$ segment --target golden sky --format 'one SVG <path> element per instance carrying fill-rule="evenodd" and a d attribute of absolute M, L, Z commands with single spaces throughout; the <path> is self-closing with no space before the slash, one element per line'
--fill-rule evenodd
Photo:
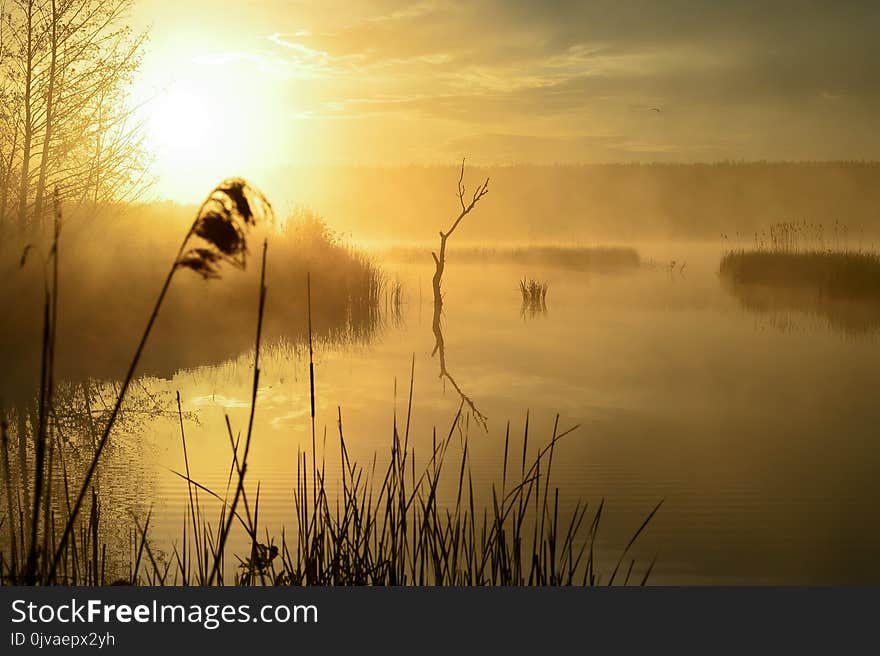
<path fill-rule="evenodd" d="M 426 0 L 411 3 L 381 0 L 303 2 L 270 0 L 230 4 L 203 0 L 139 0 L 135 24 L 152 28 L 136 97 L 152 99 L 145 110 L 157 158 L 158 194 L 191 201 L 193 184 L 209 188 L 214 180 L 233 171 L 260 180 L 289 165 L 451 163 L 465 155 L 477 163 L 648 161 L 710 161 L 722 159 L 880 159 L 876 117 L 880 108 L 880 13 L 876 3 L 674 1 L 656 2 L 477 0 Z"/>

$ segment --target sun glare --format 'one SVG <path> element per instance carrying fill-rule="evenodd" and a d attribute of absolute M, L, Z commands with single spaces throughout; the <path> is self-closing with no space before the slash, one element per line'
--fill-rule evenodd
<path fill-rule="evenodd" d="M 219 179 L 233 175 L 259 177 L 274 154 L 274 145 L 270 137 L 274 120 L 267 103 L 258 102 L 258 89 L 254 88 L 254 82 L 240 72 L 201 66 L 197 71 L 186 71 L 170 85 L 152 95 L 144 106 L 148 145 L 155 158 L 154 170 L 159 180 L 163 195 L 184 202 L 196 202 L 200 190 L 210 188 Z"/>
<path fill-rule="evenodd" d="M 197 159 L 207 150 L 210 137 L 216 130 L 217 124 L 223 122 L 216 108 L 210 107 L 206 99 L 186 89 L 175 89 L 159 99 L 150 121 L 150 132 L 154 147 L 162 150 L 167 156 Z"/>

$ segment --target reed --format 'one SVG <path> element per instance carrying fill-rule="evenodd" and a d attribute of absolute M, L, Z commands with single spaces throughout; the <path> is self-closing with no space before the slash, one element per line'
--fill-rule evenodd
<path fill-rule="evenodd" d="M 735 285 L 757 286 L 761 285 L 811 291 L 824 298 L 880 300 L 880 253 L 860 241 L 853 245 L 848 229 L 836 222 L 829 231 L 817 224 L 786 222 L 772 225 L 769 229 L 756 233 L 754 247 L 750 249 L 739 247 L 725 250 L 720 261 L 719 271 L 722 278 Z"/>
<path fill-rule="evenodd" d="M 467 428 L 461 406 L 442 437 L 435 431 L 431 449 L 421 457 L 410 444 L 414 372 L 411 376 L 405 423 L 401 426 L 395 418 L 386 454 L 377 454 L 367 466 L 350 459 L 341 408 L 338 412 L 338 473 L 328 472 L 327 461 L 333 448 L 313 442 L 310 450 L 297 452 L 297 473 L 288 529 L 279 536 L 260 535 L 260 486 L 246 485 L 250 436 L 236 438 L 230 420 L 225 418 L 231 459 L 225 490 L 212 490 L 191 477 L 181 410 L 179 414 L 184 470 L 176 473 L 187 486 L 188 507 L 171 561 L 158 558 L 149 535 L 151 513 L 142 521 L 132 520 L 128 574 L 113 581 L 120 584 L 177 585 L 584 585 L 648 583 L 654 563 L 636 563 L 630 552 L 663 503 L 656 505 L 613 561 L 598 562 L 598 541 L 606 504 L 578 502 L 567 512 L 560 512 L 561 489 L 554 483 L 554 456 L 560 444 L 578 428 L 560 429 L 558 416 L 548 440 L 536 450 L 527 414 L 518 445 L 508 424 L 503 437 L 503 462 L 497 480 L 484 489 L 475 487 Z M 91 490 L 89 519 L 67 550 L 60 576 L 46 582 L 86 585 L 106 584 L 107 553 L 98 529 L 101 510 L 95 490 Z M 15 549 L 0 564 L 0 582 L 16 582 Z M 250 545 L 248 555 L 230 552 L 231 534 L 240 531 Z M 259 383 L 260 333 L 257 328 L 253 390 Z M 522 452 L 521 467 L 513 467 L 509 453 Z M 50 544 L 58 541 L 54 522 L 45 538 Z M 253 395 L 247 428 L 249 434 L 257 404 Z M 262 289 L 258 325 L 266 293 Z M 0 426 L 6 444 L 6 423 Z"/>
<path fill-rule="evenodd" d="M 47 462 L 51 467 L 51 416 L 53 412 L 55 338 L 57 325 L 58 259 L 61 224 L 60 207 L 56 200 L 54 236 L 50 256 L 53 264 L 51 288 L 48 283 L 45 291 L 42 361 L 35 442 L 34 484 L 32 494 L 32 513 L 28 526 L 30 537 L 24 570 L 11 572 L 11 579 L 29 584 L 54 583 L 76 549 L 76 533 L 79 516 L 90 493 L 92 498 L 90 522 L 97 537 L 98 506 L 93 480 L 136 371 L 145 347 L 175 273 L 182 269 L 190 269 L 206 279 L 220 277 L 221 265 L 227 264 L 242 270 L 246 266 L 248 230 L 260 219 L 271 217 L 272 210 L 267 200 L 243 180 L 231 177 L 213 189 L 199 209 L 175 256 L 122 382 L 77 491 L 71 497 L 65 470 L 65 487 L 66 517 L 62 520 L 63 528 L 56 534 L 51 508 L 51 477 L 46 472 Z M 45 509 L 44 530 L 39 532 L 40 510 Z M 25 531 L 24 515 L 20 512 L 19 530 Z M 96 554 L 92 553 L 92 569 L 97 572 Z M 70 563 L 75 580 L 77 567 L 75 559 Z"/>
<path fill-rule="evenodd" d="M 525 277 L 519 281 L 519 288 L 522 300 L 520 313 L 523 318 L 533 318 L 537 316 L 546 314 L 547 310 L 546 298 L 549 286 L 547 282 Z"/>
<path fill-rule="evenodd" d="M 530 305 L 544 305 L 546 300 L 549 285 L 546 281 L 542 281 L 532 278 L 525 277 L 519 281 L 519 287 L 521 294 L 523 303 Z"/>

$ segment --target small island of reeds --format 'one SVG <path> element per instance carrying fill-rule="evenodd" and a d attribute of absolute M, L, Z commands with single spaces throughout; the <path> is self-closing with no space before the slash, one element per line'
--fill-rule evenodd
<path fill-rule="evenodd" d="M 523 315 L 528 314 L 531 316 L 546 313 L 547 308 L 546 303 L 546 298 L 549 286 L 548 282 L 530 278 L 524 278 L 518 283 L 522 298 L 522 306 L 521 311 Z"/>
<path fill-rule="evenodd" d="M 871 300 L 880 301 L 880 252 L 859 244 L 854 247 L 847 243 L 847 231 L 837 223 L 828 235 L 822 226 L 803 223 L 780 223 L 755 235 L 755 247 L 751 249 L 739 248 L 726 251 L 722 257 L 719 272 L 722 278 L 733 285 L 768 286 L 786 289 L 811 290 L 824 298 Z"/>

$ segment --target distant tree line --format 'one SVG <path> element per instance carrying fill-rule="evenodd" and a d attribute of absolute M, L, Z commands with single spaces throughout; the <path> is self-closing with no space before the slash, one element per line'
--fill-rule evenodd
<path fill-rule="evenodd" d="M 140 64 L 146 35 L 136 34 L 126 22 L 133 0 L 0 0 L 0 232 L 37 231 L 47 222 L 55 189 L 63 201 L 78 204 L 132 199 L 142 192 L 147 182 L 147 164 L 142 131 L 125 94 Z"/>
<path fill-rule="evenodd" d="M 834 162 L 748 162 L 625 164 L 468 166 L 474 178 L 492 178 L 493 198 L 469 226 L 459 243 L 492 240 L 549 242 L 578 240 L 586 243 L 675 238 L 718 240 L 723 233 L 734 244 L 751 245 L 756 232 L 782 221 L 804 221 L 832 226 L 835 221 L 847 226 L 851 245 L 856 246 L 862 234 L 867 245 L 880 242 L 880 163 L 867 161 Z M 338 230 L 365 238 L 379 237 L 434 242 L 438 225 L 443 225 L 459 203 L 447 183 L 459 173 L 453 165 L 437 166 L 296 168 L 285 170 L 283 182 L 275 185 L 292 199 L 321 213 Z"/>

